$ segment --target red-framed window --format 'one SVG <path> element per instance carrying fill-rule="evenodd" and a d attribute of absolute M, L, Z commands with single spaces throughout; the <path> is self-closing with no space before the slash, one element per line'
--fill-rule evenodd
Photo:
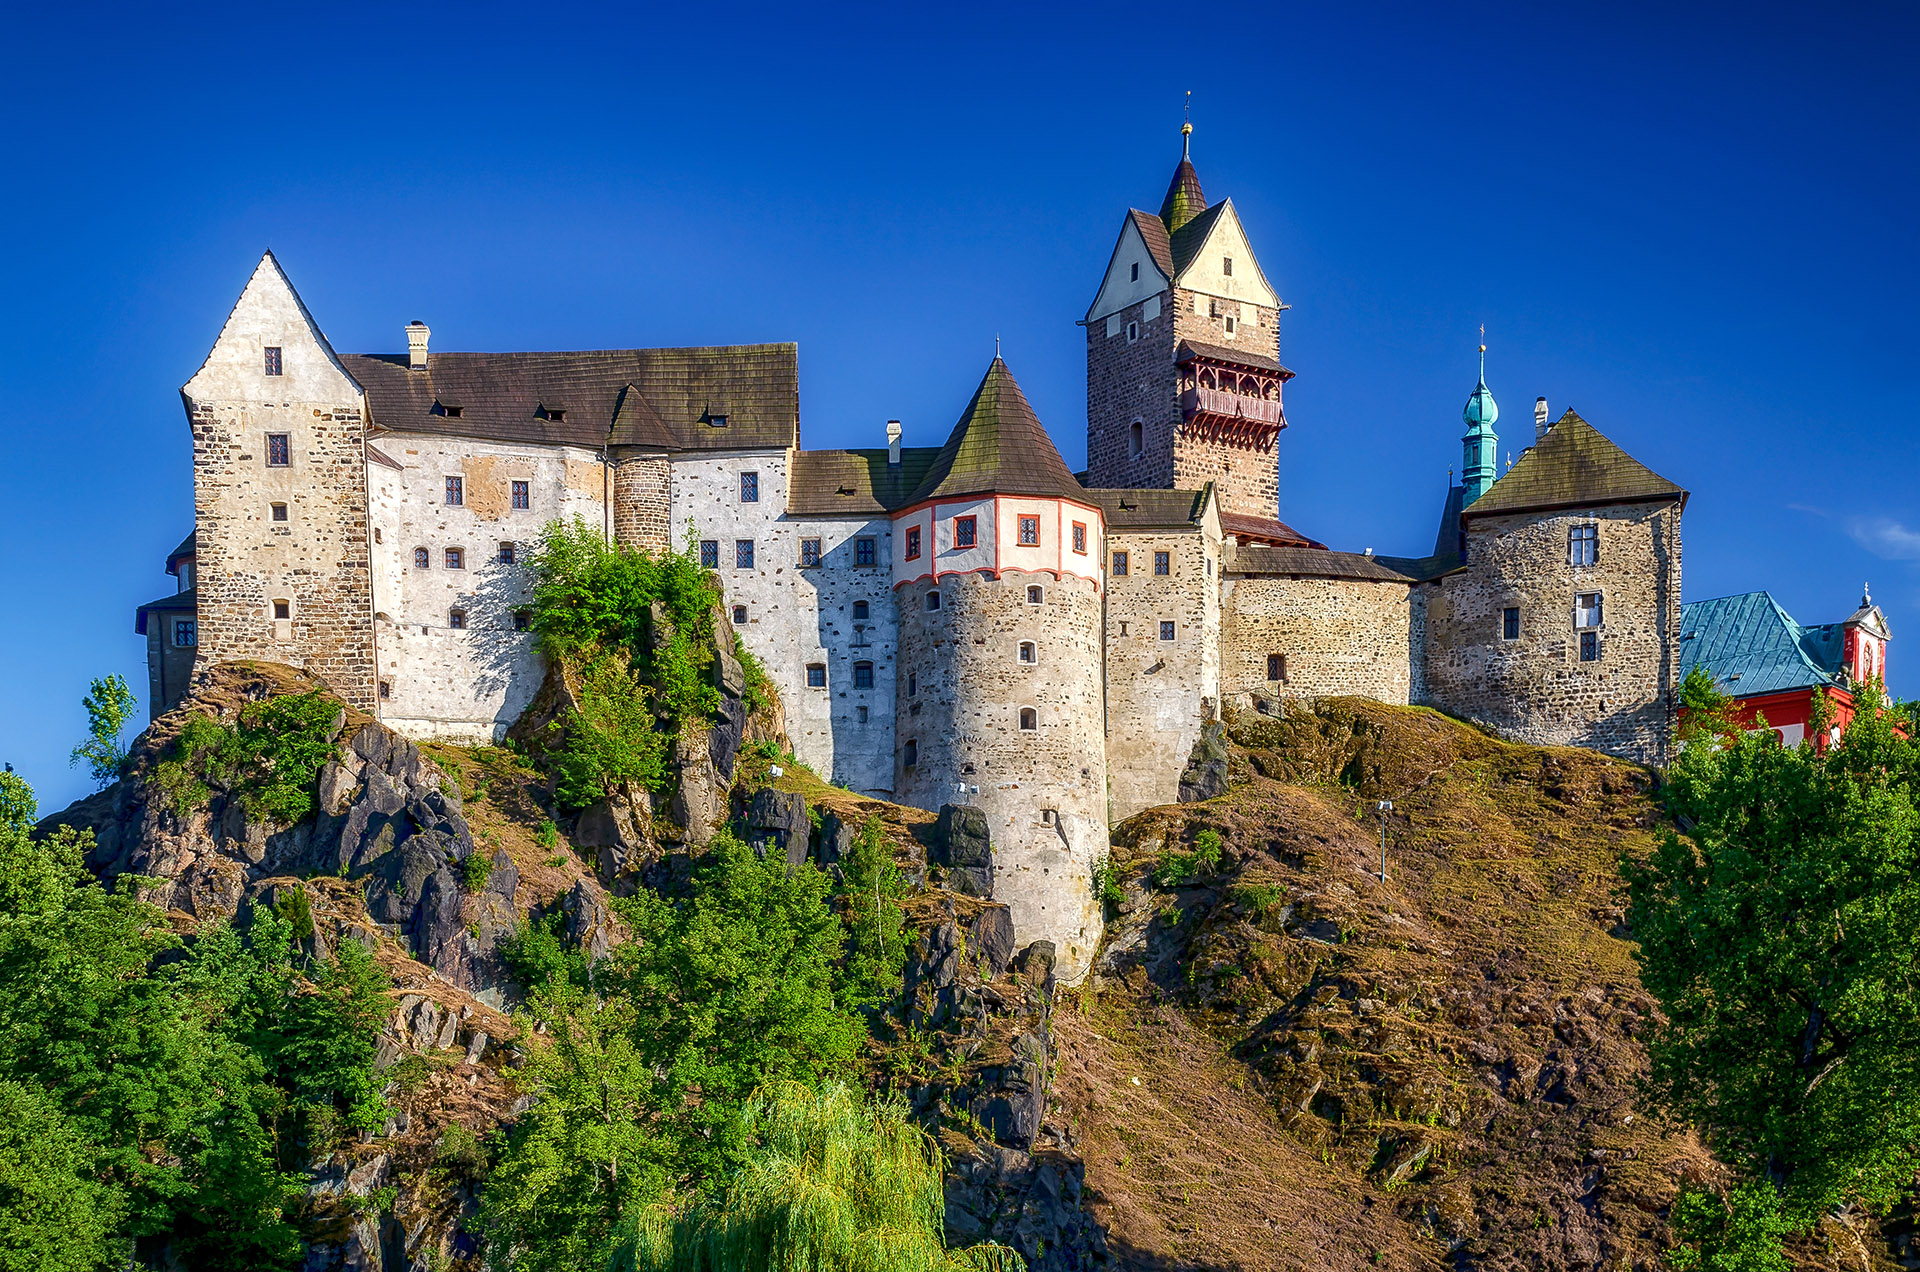
<path fill-rule="evenodd" d="M 1072 523 L 1071 530 L 1073 552 L 1080 554 L 1087 554 L 1087 529 L 1085 524 L 1077 521 Z"/>
<path fill-rule="evenodd" d="M 1018 518 L 1018 543 L 1022 546 L 1038 546 L 1040 542 L 1040 519 L 1037 514 L 1031 515 L 1022 514 Z"/>
<path fill-rule="evenodd" d="M 971 515 L 956 517 L 954 521 L 953 544 L 955 548 L 974 548 L 977 543 L 977 518 Z"/>
<path fill-rule="evenodd" d="M 904 558 L 909 561 L 919 559 L 921 552 L 921 527 L 907 527 Z"/>

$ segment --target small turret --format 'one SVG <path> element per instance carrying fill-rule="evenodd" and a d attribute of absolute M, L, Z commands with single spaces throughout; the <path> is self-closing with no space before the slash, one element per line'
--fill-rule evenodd
<path fill-rule="evenodd" d="M 1499 414 L 1497 405 L 1485 381 L 1485 344 L 1480 347 L 1481 363 L 1480 378 L 1462 413 L 1467 429 L 1463 437 L 1463 505 L 1470 505 L 1484 494 L 1498 478 L 1498 437 L 1494 427 Z"/>
<path fill-rule="evenodd" d="M 1183 123 L 1183 154 L 1171 181 L 1160 212 L 1160 218 L 1171 235 L 1208 208 L 1195 168 L 1190 161 L 1191 122 Z"/>

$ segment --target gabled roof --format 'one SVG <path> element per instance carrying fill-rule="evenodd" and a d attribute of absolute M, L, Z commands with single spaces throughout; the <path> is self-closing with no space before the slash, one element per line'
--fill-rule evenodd
<path fill-rule="evenodd" d="M 1764 590 L 1750 593 L 1687 603 L 1682 608 L 1679 670 L 1683 676 L 1698 665 L 1708 671 L 1722 690 L 1740 698 L 1795 689 L 1847 683 L 1842 666 L 1844 623 L 1802 628 Z"/>
<path fill-rule="evenodd" d="M 136 634 L 146 635 L 148 630 L 148 613 L 153 612 L 163 613 L 193 611 L 197 609 L 197 589 L 188 589 L 147 603 L 136 610 Z"/>
<path fill-rule="evenodd" d="M 1110 530 L 1161 528 L 1191 528 L 1201 523 L 1209 500 L 1209 489 L 1194 490 L 1114 488 L 1084 490 L 1083 497 L 1102 508 L 1104 524 Z"/>
<path fill-rule="evenodd" d="M 1150 213 L 1137 209 L 1131 209 L 1128 214 L 1129 219 L 1140 234 L 1158 269 L 1170 282 L 1175 274 L 1166 226 L 1159 218 Z"/>
<path fill-rule="evenodd" d="M 976 494 L 1021 494 L 1082 499 L 1086 497 L 1001 358 L 996 356 L 968 405 L 909 502 Z"/>
<path fill-rule="evenodd" d="M 1207 210 L 1208 206 L 1195 169 L 1187 156 L 1183 154 L 1165 195 L 1159 217 L 1170 233 L 1177 232 L 1194 218 Z"/>
<path fill-rule="evenodd" d="M 1570 409 L 1535 446 L 1529 449 L 1482 496 L 1463 511 L 1468 516 L 1552 509 L 1561 507 L 1676 500 L 1684 505 L 1688 493 L 1640 464 Z"/>
<path fill-rule="evenodd" d="M 1173 267 L 1172 276 L 1177 278 L 1199 254 L 1214 226 L 1230 205 L 1229 199 L 1203 211 L 1169 234 L 1169 250 Z"/>
<path fill-rule="evenodd" d="M 373 424 L 382 429 L 508 441 L 598 447 L 609 444 L 680 450 L 784 449 L 798 442 L 797 345 L 783 343 L 724 347 L 512 353 L 432 352 L 425 370 L 410 370 L 407 355 L 345 355 L 342 361 L 368 394 Z M 714 418 L 725 418 L 726 427 L 712 427 Z"/>
<path fill-rule="evenodd" d="M 802 451 L 795 454 L 789 478 L 788 512 L 795 515 L 862 517 L 892 511 L 907 505 L 941 451 L 936 447 L 903 447 L 899 466 L 890 466 L 888 449 Z"/>
<path fill-rule="evenodd" d="M 1275 519 L 1223 512 L 1220 517 L 1223 533 L 1230 538 L 1241 537 L 1283 546 L 1302 547 L 1324 550 L 1326 546 L 1305 536 L 1285 523 Z"/>
<path fill-rule="evenodd" d="M 1222 567 L 1227 573 L 1389 582 L 1407 584 L 1418 580 L 1371 555 L 1331 551 L 1326 549 L 1267 545 L 1231 546 Z"/>

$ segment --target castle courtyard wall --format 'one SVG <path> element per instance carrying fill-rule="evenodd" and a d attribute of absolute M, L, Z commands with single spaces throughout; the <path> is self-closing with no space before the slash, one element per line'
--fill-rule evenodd
<path fill-rule="evenodd" d="M 1227 579 L 1222 600 L 1221 693 L 1252 693 L 1271 698 L 1305 698 L 1356 694 L 1400 706 L 1411 701 L 1411 654 L 1413 641 L 1408 584 L 1403 582 L 1237 574 Z M 1274 654 L 1284 658 L 1284 679 L 1268 679 L 1269 659 Z"/>

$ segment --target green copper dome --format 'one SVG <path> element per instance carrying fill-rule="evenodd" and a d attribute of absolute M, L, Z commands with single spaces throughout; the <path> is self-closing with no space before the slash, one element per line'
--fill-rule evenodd
<path fill-rule="evenodd" d="M 1498 407 L 1485 381 L 1485 346 L 1481 345 L 1481 376 L 1463 411 L 1467 430 L 1463 438 L 1463 464 L 1462 469 L 1463 507 L 1472 504 L 1492 486 L 1498 477 L 1498 439 L 1494 426 L 1498 418 Z"/>
<path fill-rule="evenodd" d="M 1484 428 L 1490 430 L 1497 422 L 1499 415 L 1498 407 L 1485 381 L 1483 371 L 1481 379 L 1464 408 L 1463 419 L 1470 429 Z"/>

